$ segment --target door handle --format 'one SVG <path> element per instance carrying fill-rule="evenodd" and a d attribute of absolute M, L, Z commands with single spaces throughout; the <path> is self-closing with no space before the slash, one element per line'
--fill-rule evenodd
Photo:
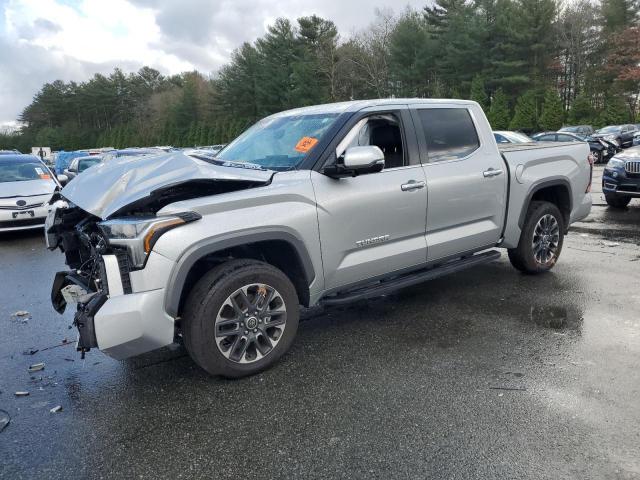
<path fill-rule="evenodd" d="M 494 177 L 500 175 L 503 173 L 503 170 L 499 169 L 490 168 L 482 173 L 485 178 Z"/>
<path fill-rule="evenodd" d="M 426 182 L 424 181 L 420 181 L 410 180 L 409 182 L 401 185 L 401 190 L 404 191 L 410 191 L 424 188 L 426 186 Z"/>

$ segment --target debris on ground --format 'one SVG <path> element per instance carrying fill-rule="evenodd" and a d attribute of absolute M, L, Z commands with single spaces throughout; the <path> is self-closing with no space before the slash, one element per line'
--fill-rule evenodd
<path fill-rule="evenodd" d="M 20 311 L 16 311 L 12 316 L 17 317 L 23 317 L 30 316 L 30 314 L 28 311 L 24 310 L 18 310 Z"/>
<path fill-rule="evenodd" d="M 28 372 L 30 372 L 30 373 L 39 371 L 44 370 L 45 366 L 45 363 L 43 362 L 40 363 L 37 363 L 30 366 L 29 365 Z"/>
<path fill-rule="evenodd" d="M 615 247 L 620 246 L 620 243 L 616 242 L 604 241 L 600 242 L 605 246 L 610 247 Z"/>
<path fill-rule="evenodd" d="M 11 420 L 9 413 L 5 411 L 0 409 L 0 432 L 1 432 L 7 427 Z"/>
<path fill-rule="evenodd" d="M 50 408 L 50 413 L 57 413 L 62 411 L 63 410 L 62 406 L 58 405 L 59 406 L 56 406 L 51 409 Z"/>
<path fill-rule="evenodd" d="M 16 397 L 21 397 L 28 396 L 29 394 L 29 392 L 27 391 L 19 391 L 15 392 L 15 394 Z"/>
<path fill-rule="evenodd" d="M 22 351 L 23 355 L 33 355 L 38 352 L 39 352 L 39 349 L 30 349 Z"/>
<path fill-rule="evenodd" d="M 490 389 L 499 390 L 519 391 L 526 391 L 526 388 L 524 387 L 518 387 L 500 386 L 491 386 Z"/>

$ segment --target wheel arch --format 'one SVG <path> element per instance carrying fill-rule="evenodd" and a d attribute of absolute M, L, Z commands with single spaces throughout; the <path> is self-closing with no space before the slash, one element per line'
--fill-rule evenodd
<path fill-rule="evenodd" d="M 165 298 L 165 311 L 174 318 L 180 316 L 184 301 L 193 286 L 203 273 L 230 258 L 251 258 L 264 261 L 282 270 L 294 284 L 301 304 L 308 306 L 310 297 L 309 287 L 315 278 L 315 272 L 311 258 L 302 240 L 292 232 L 280 231 L 251 231 L 203 240 L 195 244 L 184 253 L 177 262 L 170 277 Z"/>
<path fill-rule="evenodd" d="M 573 194 L 570 182 L 564 178 L 554 178 L 556 179 L 545 180 L 535 184 L 530 188 L 524 201 L 517 225 L 522 229 L 531 202 L 539 200 L 547 201 L 556 205 L 560 210 L 563 216 L 566 231 L 569 227 L 570 218 L 573 207 Z"/>

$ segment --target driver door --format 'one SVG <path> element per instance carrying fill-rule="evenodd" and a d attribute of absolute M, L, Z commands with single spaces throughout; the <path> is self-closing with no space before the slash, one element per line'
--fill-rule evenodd
<path fill-rule="evenodd" d="M 425 238 L 427 199 L 425 174 L 420 164 L 416 138 L 411 119 L 406 109 L 365 112 L 352 121 L 352 125 L 336 147 L 334 161 L 350 146 L 376 145 L 385 153 L 385 168 L 379 172 L 338 179 L 331 178 L 319 172 L 312 171 L 311 176 L 316 196 L 322 255 L 325 277 L 325 289 L 330 290 L 417 266 L 423 265 L 426 261 L 426 242 Z"/>

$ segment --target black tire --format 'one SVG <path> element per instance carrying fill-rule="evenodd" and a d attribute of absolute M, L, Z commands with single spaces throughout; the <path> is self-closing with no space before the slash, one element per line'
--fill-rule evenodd
<path fill-rule="evenodd" d="M 609 195 L 605 194 L 605 198 L 608 205 L 614 208 L 623 209 L 627 207 L 631 200 L 631 196 L 617 195 Z"/>
<path fill-rule="evenodd" d="M 511 263 L 515 268 L 524 273 L 531 274 L 537 274 L 547 272 L 554 266 L 558 259 L 562 249 L 565 229 L 563 216 L 557 206 L 549 202 L 541 201 L 533 201 L 529 206 L 517 248 L 508 250 L 508 255 Z M 553 247 L 549 247 L 552 252 L 548 260 L 544 261 L 538 259 L 533 245 L 536 238 L 540 239 L 538 235 L 533 236 L 540 221 L 548 215 L 551 215 L 555 221 L 557 228 L 557 241 L 552 243 Z"/>
<path fill-rule="evenodd" d="M 269 264 L 257 260 L 229 260 L 206 273 L 195 285 L 186 300 L 182 321 L 182 330 L 185 347 L 194 361 L 210 374 L 223 376 L 229 378 L 238 378 L 255 374 L 267 368 L 277 361 L 291 346 L 297 330 L 299 319 L 299 300 L 294 286 L 290 280 L 283 272 Z M 222 312 L 225 304 L 235 292 L 250 284 L 263 284 L 273 289 L 285 306 L 285 322 L 274 346 L 262 358 L 249 360 L 251 363 L 240 363 L 224 356 L 221 344 L 231 338 L 246 339 L 245 343 L 252 344 L 243 334 L 247 334 L 254 339 L 254 350 L 259 352 L 257 335 L 251 335 L 244 323 L 238 322 L 236 335 L 217 340 L 216 333 L 220 329 L 215 324 Z M 248 348 L 241 356 L 241 361 L 246 361 L 249 354 Z M 262 327 L 266 327 L 267 321 L 260 320 Z M 238 310 L 230 309 L 235 316 Z M 228 351 L 234 350 L 233 345 Z M 237 315 L 242 320 L 242 314 Z"/>

